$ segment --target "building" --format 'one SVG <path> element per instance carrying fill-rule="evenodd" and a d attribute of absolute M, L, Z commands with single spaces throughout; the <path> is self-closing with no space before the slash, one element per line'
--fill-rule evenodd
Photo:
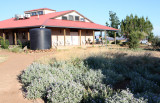
<path fill-rule="evenodd" d="M 30 40 L 30 38 L 29 29 L 36 28 L 46 28 L 51 29 L 52 33 L 52 47 L 57 46 L 76 45 L 86 45 L 86 43 L 94 43 L 94 36 L 96 31 L 109 31 L 109 30 L 113 31 L 117 31 L 117 29 L 101 25 L 95 23 L 78 12 L 74 10 L 70 10 L 66 11 L 56 12 L 56 10 L 54 10 L 46 8 L 40 8 L 42 9 L 37 9 L 26 11 L 25 10 L 24 15 L 15 15 L 15 17 L 13 18 L 1 21 L 0 22 L 0 37 L 1 35 L 4 39 L 8 39 L 11 46 L 12 45 L 17 45 L 17 40 L 20 40 L 22 43 Z"/>

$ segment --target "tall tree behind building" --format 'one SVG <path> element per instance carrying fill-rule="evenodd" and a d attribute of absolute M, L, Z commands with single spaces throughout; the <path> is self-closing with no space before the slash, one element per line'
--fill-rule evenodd
<path fill-rule="evenodd" d="M 114 28 L 119 29 L 120 23 L 119 19 L 115 12 L 111 11 L 109 11 L 109 17 L 110 25 L 107 21 L 106 24 L 106 26 L 109 26 Z M 114 37 L 114 32 L 113 31 L 109 31 L 108 33 L 110 37 Z"/>

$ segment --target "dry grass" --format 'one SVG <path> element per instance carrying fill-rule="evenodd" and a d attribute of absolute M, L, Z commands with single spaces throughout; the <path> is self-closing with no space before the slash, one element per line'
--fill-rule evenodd
<path fill-rule="evenodd" d="M 0 56 L 0 63 L 1 63 L 7 60 L 7 56 L 1 55 Z"/>
<path fill-rule="evenodd" d="M 57 60 L 68 60 L 72 58 L 84 58 L 95 55 L 106 53 L 110 54 L 113 53 L 113 54 L 118 53 L 126 53 L 128 55 L 134 56 L 138 56 L 146 54 L 149 54 L 154 57 L 160 57 L 160 53 L 157 51 L 149 51 L 140 49 L 138 50 L 121 49 L 115 49 L 117 48 L 111 49 L 109 49 L 105 47 L 92 47 L 90 48 L 75 48 L 63 50 L 58 50 L 53 54 L 45 56 L 36 61 L 36 62 L 40 62 L 45 64 L 49 62 L 50 62 L 51 58 L 55 58 Z"/>

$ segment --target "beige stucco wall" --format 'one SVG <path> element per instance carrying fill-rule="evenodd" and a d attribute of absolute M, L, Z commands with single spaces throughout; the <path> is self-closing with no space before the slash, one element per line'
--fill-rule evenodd
<path fill-rule="evenodd" d="M 52 40 L 52 47 L 59 46 L 64 46 L 64 29 L 56 28 L 47 28 L 52 30 L 52 38 L 51 36 Z M 82 30 L 81 33 L 81 45 L 85 45 L 86 44 L 86 40 L 87 42 L 89 37 L 92 43 L 93 41 L 93 30 Z M 70 29 L 66 29 L 66 39 L 65 37 L 66 43 L 65 41 L 66 46 L 72 45 L 71 40 Z M 80 45 L 80 37 L 78 34 L 78 45 Z"/>

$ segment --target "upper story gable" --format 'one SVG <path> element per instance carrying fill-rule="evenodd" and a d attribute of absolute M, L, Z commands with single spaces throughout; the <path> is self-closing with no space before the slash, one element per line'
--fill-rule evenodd
<path fill-rule="evenodd" d="M 37 9 L 26 11 L 24 12 L 26 16 L 28 14 L 32 16 L 41 15 L 43 15 L 56 12 L 56 10 L 54 10 L 47 8 L 39 8 L 41 9 Z"/>
<path fill-rule="evenodd" d="M 53 19 L 67 20 L 74 21 L 88 22 L 94 23 L 93 22 L 81 14 L 74 10 L 73 11 L 66 14 L 65 14 L 52 18 Z"/>
<path fill-rule="evenodd" d="M 16 13 L 15 18 L 16 21 L 23 20 L 33 21 L 35 22 L 37 20 L 40 22 L 40 21 L 43 22 L 44 22 L 50 19 L 55 19 L 62 20 L 73 21 L 86 22 L 93 23 L 93 22 L 78 12 L 74 10 L 70 10 L 66 11 L 56 12 L 56 10 L 54 10 L 46 8 L 42 8 L 40 9 L 36 9 L 23 12 L 26 14 L 22 15 L 17 15 Z M 34 18 L 38 18 L 36 19 Z"/>

